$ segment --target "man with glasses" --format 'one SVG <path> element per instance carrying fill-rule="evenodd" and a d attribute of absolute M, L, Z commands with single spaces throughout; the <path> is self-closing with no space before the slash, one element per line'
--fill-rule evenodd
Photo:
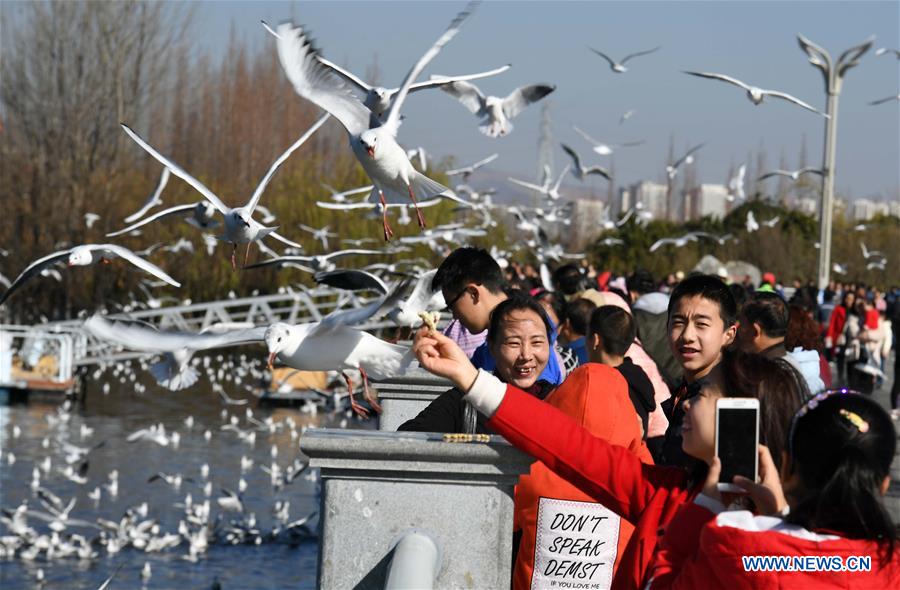
<path fill-rule="evenodd" d="M 480 248 L 464 247 L 454 251 L 441 263 L 432 281 L 432 290 L 441 289 L 447 305 L 446 310 L 451 312 L 455 320 L 472 335 L 484 336 L 489 325 L 490 315 L 494 308 L 507 298 L 504 288 L 505 282 L 501 268 L 486 250 Z M 563 381 L 564 375 L 560 367 L 557 354 L 551 354 L 548 363 L 539 378 L 556 385 Z M 472 354 L 471 359 L 476 368 L 482 368 L 488 371 L 493 371 L 496 365 L 485 341 Z M 447 335 L 455 339 L 452 333 Z"/>

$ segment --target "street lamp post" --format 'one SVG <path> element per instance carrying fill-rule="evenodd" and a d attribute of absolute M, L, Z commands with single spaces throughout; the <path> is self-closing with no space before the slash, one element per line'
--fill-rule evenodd
<path fill-rule="evenodd" d="M 827 96 L 827 115 L 825 131 L 825 143 L 823 159 L 823 180 L 820 207 L 820 246 L 818 259 L 817 278 L 818 288 L 823 289 L 827 287 L 830 274 L 835 162 L 838 104 L 844 73 L 859 63 L 859 59 L 869 50 L 874 41 L 874 37 L 859 45 L 844 51 L 834 64 L 827 51 L 798 34 L 799 45 L 807 55 L 811 64 L 820 69 L 823 74 Z"/>

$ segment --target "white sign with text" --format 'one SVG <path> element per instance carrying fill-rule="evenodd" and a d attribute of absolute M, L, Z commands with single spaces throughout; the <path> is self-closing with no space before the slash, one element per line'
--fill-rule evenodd
<path fill-rule="evenodd" d="M 557 588 L 562 589 L 607 590 L 611 585 L 614 564 L 617 556 L 620 517 L 598 503 L 540 498 L 536 526 L 535 555 L 531 589 Z"/>

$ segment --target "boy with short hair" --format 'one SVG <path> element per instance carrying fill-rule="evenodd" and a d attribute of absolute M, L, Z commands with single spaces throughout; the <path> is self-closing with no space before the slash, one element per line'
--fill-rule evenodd
<path fill-rule="evenodd" d="M 563 320 L 559 330 L 560 342 L 574 352 L 579 366 L 589 362 L 589 357 L 587 343 L 587 336 L 592 313 L 597 307 L 593 302 L 586 299 L 577 299 L 566 304 Z"/>
<path fill-rule="evenodd" d="M 669 345 L 673 354 L 682 367 L 683 379 L 674 396 L 662 404 L 670 423 L 664 441 L 662 463 L 690 468 L 695 460 L 683 453 L 681 431 L 684 401 L 698 395 L 704 383 L 718 378 L 714 370 L 721 360 L 723 352 L 734 341 L 737 328 L 737 307 L 733 296 L 727 285 L 718 277 L 711 275 L 695 275 L 687 278 L 677 285 L 671 295 L 668 308 L 668 327 Z"/>
<path fill-rule="evenodd" d="M 590 317 L 587 340 L 590 362 L 603 364 L 617 369 L 627 382 L 630 400 L 641 420 L 643 437 L 646 441 L 649 414 L 656 408 L 653 385 L 646 373 L 629 358 L 625 354 L 634 341 L 636 334 L 636 326 L 631 315 L 619 307 L 612 305 L 607 305 L 594 309 Z"/>

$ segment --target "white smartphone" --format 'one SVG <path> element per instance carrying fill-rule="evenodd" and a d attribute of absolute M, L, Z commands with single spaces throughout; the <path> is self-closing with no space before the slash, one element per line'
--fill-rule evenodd
<path fill-rule="evenodd" d="M 743 490 L 732 483 L 734 476 L 740 475 L 756 482 L 758 471 L 759 418 L 759 400 L 755 398 L 719 398 L 716 403 L 715 453 L 721 461 L 721 471 L 718 486 L 719 491 L 742 492 Z"/>

